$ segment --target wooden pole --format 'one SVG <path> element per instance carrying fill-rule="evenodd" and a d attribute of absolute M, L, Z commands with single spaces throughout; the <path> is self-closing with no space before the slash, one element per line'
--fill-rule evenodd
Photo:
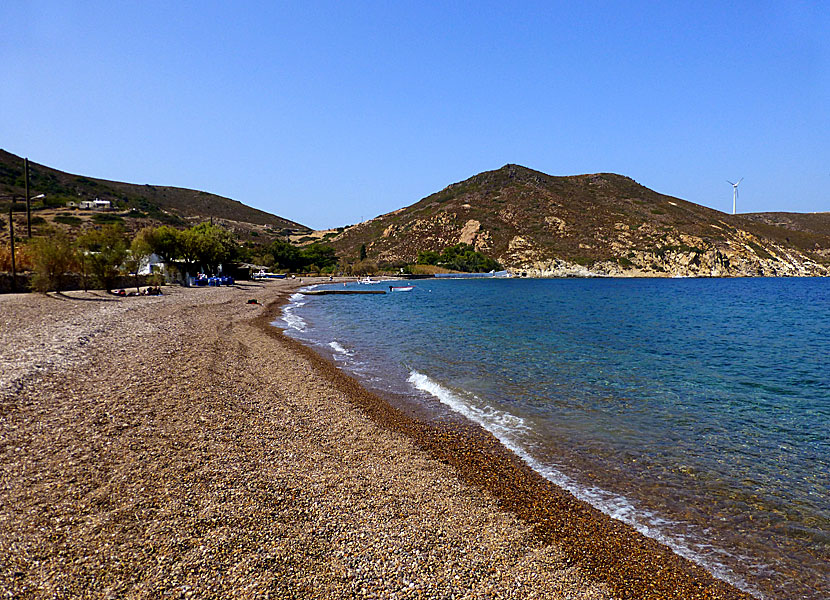
<path fill-rule="evenodd" d="M 31 211 L 30 204 L 29 181 L 29 162 L 27 157 L 24 160 L 25 194 L 26 201 L 27 221 L 27 237 L 30 238 L 32 237 L 31 225 Z"/>
<path fill-rule="evenodd" d="M 9 210 L 9 221 L 10 243 L 12 270 L 12 291 L 16 291 L 16 275 L 15 252 L 15 242 L 13 218 L 13 205 L 14 201 L 13 200 Z"/>

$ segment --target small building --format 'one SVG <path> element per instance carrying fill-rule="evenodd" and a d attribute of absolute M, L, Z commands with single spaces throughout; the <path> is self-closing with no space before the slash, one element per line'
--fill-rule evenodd
<path fill-rule="evenodd" d="M 101 200 L 97 198 L 90 201 L 86 200 L 79 202 L 78 206 L 80 209 L 93 210 L 109 210 L 112 208 L 111 201 L 107 200 Z"/>
<path fill-rule="evenodd" d="M 146 257 L 145 257 L 140 266 L 137 275 L 149 275 L 155 273 L 165 273 L 165 264 L 157 254 L 153 253 Z"/>

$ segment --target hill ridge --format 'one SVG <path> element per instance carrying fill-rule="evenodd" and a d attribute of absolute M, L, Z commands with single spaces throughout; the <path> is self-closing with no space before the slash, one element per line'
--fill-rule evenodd
<path fill-rule="evenodd" d="M 364 245 L 370 258 L 396 267 L 414 261 L 419 251 L 438 250 L 463 241 L 498 260 L 514 272 L 537 276 L 585 275 L 674 276 L 826 275 L 830 261 L 830 231 L 819 229 L 812 231 L 797 223 L 789 229 L 773 223 L 726 213 L 651 190 L 628 176 L 612 173 L 554 176 L 509 162 L 501 168 L 483 172 L 452 184 L 410 205 L 348 228 L 330 241 L 341 254 L 353 258 Z"/>
<path fill-rule="evenodd" d="M 302 234 L 310 232 L 311 228 L 282 217 L 248 206 L 240 201 L 203 191 L 183 187 L 121 182 L 65 172 L 30 160 L 30 196 L 46 193 L 46 205 L 57 207 L 66 203 L 97 198 L 112 201 L 119 211 L 130 211 L 138 215 L 133 220 L 128 212 L 123 215 L 137 226 L 154 222 L 182 225 L 213 219 L 223 221 L 231 228 L 242 234 L 254 232 L 266 235 L 270 230 L 276 235 Z M 23 159 L 5 150 L 0 149 L 0 195 L 13 195 L 22 196 L 24 192 Z"/>

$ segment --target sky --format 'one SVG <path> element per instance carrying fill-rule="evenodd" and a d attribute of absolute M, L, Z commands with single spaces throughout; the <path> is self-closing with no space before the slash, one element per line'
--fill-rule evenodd
<path fill-rule="evenodd" d="M 557 2 L 406 2 L 268 2 L 42 1 L 4 0 L 0 5 L 0 148 L 60 170 L 104 179 L 192 188 L 219 194 L 318 229 L 352 224 L 405 206 L 475 174 L 514 162 L 555 176 L 614 171 L 657 191 L 731 213 L 732 182 L 742 177 L 737 211 L 830 211 L 830 2 Z"/>

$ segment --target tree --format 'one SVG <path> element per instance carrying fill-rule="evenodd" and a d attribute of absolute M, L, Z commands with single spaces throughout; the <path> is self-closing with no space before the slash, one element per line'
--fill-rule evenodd
<path fill-rule="evenodd" d="M 185 232 L 191 237 L 189 241 L 192 245 L 198 263 L 204 270 L 216 273 L 219 265 L 229 261 L 233 258 L 236 245 L 230 233 L 220 226 L 207 223 L 202 223 Z"/>
<path fill-rule="evenodd" d="M 89 268 L 103 288 L 110 291 L 117 280 L 120 268 L 127 257 L 127 251 L 128 245 L 124 230 L 121 225 L 106 225 L 99 229 L 91 230 L 82 235 L 78 240 L 81 248 L 86 251 L 85 261 Z"/>
<path fill-rule="evenodd" d="M 140 291 L 138 273 L 141 269 L 144 263 L 153 252 L 149 242 L 145 233 L 149 228 L 140 230 L 130 245 L 129 251 L 124 263 L 124 267 L 127 272 L 134 275 L 134 280 L 137 292 Z"/>
<path fill-rule="evenodd" d="M 300 254 L 303 262 L 303 266 L 314 265 L 320 270 L 337 265 L 338 260 L 334 248 L 329 246 L 318 244 L 311 244 L 301 250 Z"/>
<path fill-rule="evenodd" d="M 138 235 L 142 237 L 153 253 L 157 254 L 165 263 L 171 263 L 180 257 L 180 253 L 182 241 L 182 232 L 168 225 L 163 225 L 156 228 L 146 228 L 141 230 Z"/>
<path fill-rule="evenodd" d="M 367 253 L 365 244 L 361 244 L 359 251 L 359 260 L 362 261 L 366 259 L 367 257 Z"/>
<path fill-rule="evenodd" d="M 59 229 L 49 228 L 44 234 L 33 239 L 30 244 L 30 248 L 33 254 L 35 275 L 32 284 L 34 289 L 41 292 L 45 292 L 50 290 L 61 291 L 64 287 L 68 275 L 75 267 L 77 263 L 77 254 L 70 238 L 64 231 Z"/>
<path fill-rule="evenodd" d="M 418 252 L 417 264 L 440 265 L 449 269 L 466 272 L 486 272 L 501 269 L 501 265 L 496 261 L 475 250 L 471 245 L 461 243 L 446 248 L 440 253 L 430 250 Z"/>
<path fill-rule="evenodd" d="M 273 258 L 274 266 L 291 271 L 299 269 L 302 265 L 302 261 L 300 255 L 300 249 L 295 246 L 286 240 L 280 239 L 276 239 L 270 246 L 268 250 Z"/>
<path fill-rule="evenodd" d="M 170 265 L 180 262 L 183 271 L 194 272 L 199 269 L 211 272 L 215 272 L 220 264 L 232 260 L 239 250 L 230 232 L 219 226 L 206 223 L 202 223 L 189 229 L 181 231 L 166 225 L 151 229 L 142 230 L 139 235 L 148 248 Z"/>
<path fill-rule="evenodd" d="M 500 269 L 501 265 L 494 260 L 476 251 L 473 246 L 461 243 L 456 245 L 445 248 L 441 254 L 441 258 L 439 262 L 450 269 L 467 272 L 485 272 L 493 270 Z"/>
<path fill-rule="evenodd" d="M 441 255 L 435 251 L 427 250 L 418 252 L 417 260 L 417 264 L 430 265 L 435 265 L 441 260 Z"/>

